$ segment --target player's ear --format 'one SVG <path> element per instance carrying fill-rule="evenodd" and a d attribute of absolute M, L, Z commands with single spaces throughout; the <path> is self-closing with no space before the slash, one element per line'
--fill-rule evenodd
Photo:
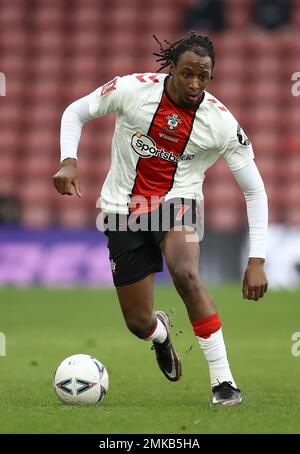
<path fill-rule="evenodd" d="M 173 75 L 175 71 L 175 69 L 176 69 L 174 64 L 172 61 L 170 65 L 170 70 L 169 70 L 171 75 Z"/>

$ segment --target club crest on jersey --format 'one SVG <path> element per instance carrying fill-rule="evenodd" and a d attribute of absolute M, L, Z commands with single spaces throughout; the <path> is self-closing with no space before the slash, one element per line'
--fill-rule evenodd
<path fill-rule="evenodd" d="M 110 260 L 111 264 L 111 269 L 113 274 L 116 274 L 117 270 L 116 269 L 116 262 L 112 259 Z"/>
<path fill-rule="evenodd" d="M 177 128 L 178 125 L 182 123 L 182 121 L 178 116 L 178 115 L 174 113 L 170 115 L 166 115 L 167 122 L 167 126 L 164 126 L 164 129 L 170 132 L 172 132 L 174 133 L 178 131 Z"/>

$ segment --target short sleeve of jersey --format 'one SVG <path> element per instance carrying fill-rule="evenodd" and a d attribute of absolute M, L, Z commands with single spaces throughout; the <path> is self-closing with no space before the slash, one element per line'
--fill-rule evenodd
<path fill-rule="evenodd" d="M 226 112 L 226 120 L 223 124 L 223 134 L 219 137 L 223 136 L 222 142 L 219 148 L 219 152 L 225 159 L 231 171 L 235 171 L 243 167 L 249 163 L 254 157 L 253 149 L 250 141 L 243 130 L 234 117 L 230 112 Z"/>
<path fill-rule="evenodd" d="M 88 96 L 89 108 L 89 113 L 94 117 L 100 117 L 108 114 L 114 112 L 118 112 L 122 111 L 127 92 L 126 88 L 130 85 L 130 76 L 118 77 L 117 77 L 98 88 Z"/>

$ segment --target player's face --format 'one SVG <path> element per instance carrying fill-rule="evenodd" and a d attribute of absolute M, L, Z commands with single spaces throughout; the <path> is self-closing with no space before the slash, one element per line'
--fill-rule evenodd
<path fill-rule="evenodd" d="M 206 55 L 201 56 L 191 50 L 192 51 L 186 51 L 179 56 L 176 66 L 173 63 L 170 68 L 171 77 L 169 85 L 169 93 L 176 103 L 183 106 L 192 106 L 196 104 L 208 84 L 212 74 L 212 62 L 210 57 Z"/>

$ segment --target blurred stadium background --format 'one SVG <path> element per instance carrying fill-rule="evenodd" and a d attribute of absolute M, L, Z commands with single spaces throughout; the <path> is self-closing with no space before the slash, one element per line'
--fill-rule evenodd
<path fill-rule="evenodd" d="M 55 286 L 87 283 L 91 285 L 111 285 L 111 280 L 105 240 L 95 228 L 97 214 L 96 201 L 110 164 L 110 146 L 114 122 L 113 115 L 91 122 L 85 126 L 79 153 L 79 166 L 83 198 L 58 196 L 52 184 L 52 176 L 59 168 L 59 132 L 61 115 L 68 104 L 117 76 L 135 72 L 155 72 L 158 68 L 152 53 L 158 49 L 152 34 L 162 40 L 175 41 L 191 29 L 210 36 L 215 44 L 216 64 L 214 78 L 208 89 L 226 105 L 237 118 L 253 143 L 257 163 L 264 179 L 269 198 L 270 228 L 267 269 L 272 287 L 290 288 L 300 284 L 300 99 L 293 87 L 292 74 L 300 70 L 300 0 L 283 1 L 227 0 L 0 0 L 0 71 L 6 78 L 6 96 L 1 88 L 0 113 L 0 284 L 29 285 L 36 283 Z M 247 220 L 243 197 L 225 163 L 220 159 L 208 172 L 205 184 L 205 218 L 206 232 L 202 253 L 202 273 L 208 282 L 234 281 L 240 278 L 247 251 Z"/>

